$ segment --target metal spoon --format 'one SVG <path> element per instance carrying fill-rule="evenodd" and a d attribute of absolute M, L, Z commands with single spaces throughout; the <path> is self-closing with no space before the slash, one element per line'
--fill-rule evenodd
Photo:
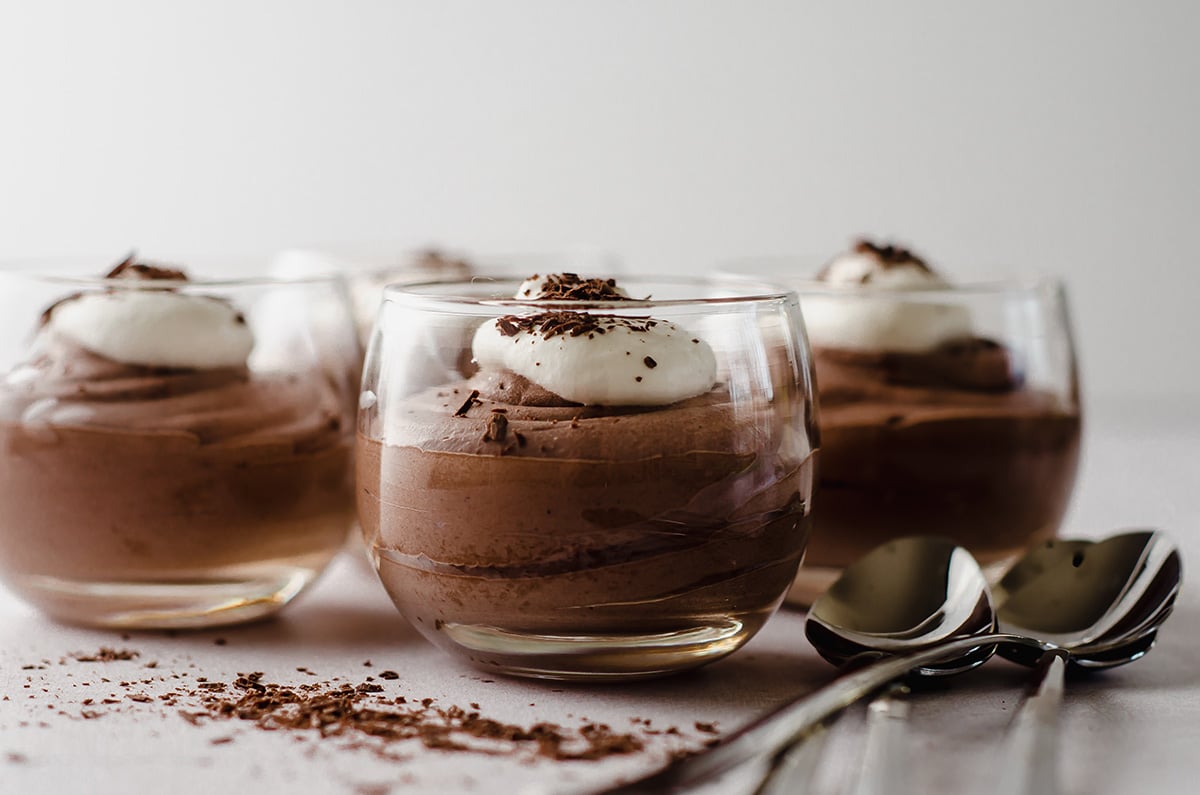
<path fill-rule="evenodd" d="M 993 592 L 1002 631 L 1035 637 L 1051 648 L 1045 651 L 1030 645 L 1003 644 L 998 653 L 1019 663 L 1039 665 L 1033 694 L 1027 698 L 1009 730 L 996 791 L 1008 795 L 1031 793 L 1051 795 L 1059 790 L 1057 755 L 1057 725 L 1066 668 L 1101 669 L 1129 663 L 1142 657 L 1154 643 L 1158 628 L 1170 614 L 1182 582 L 1182 564 L 1179 550 L 1162 532 L 1138 529 L 1097 542 L 1052 540 L 1030 551 L 1007 572 Z"/>
<path fill-rule="evenodd" d="M 1176 546 L 1160 532 L 1145 530 L 1122 533 L 1097 543 L 1079 540 L 1052 540 L 1029 551 L 1008 571 L 992 593 L 1001 630 L 1020 639 L 1009 638 L 999 646 L 999 654 L 1016 662 L 1038 666 L 1037 692 L 1026 700 L 1010 732 L 997 792 L 1051 795 L 1057 790 L 1056 719 L 1066 666 L 1090 669 L 1113 667 L 1141 658 L 1153 643 L 1158 627 L 1168 617 L 1181 583 L 1181 560 Z M 905 649 L 908 638 L 897 638 L 888 631 L 889 621 L 879 617 L 911 611 L 911 622 L 936 605 L 923 602 L 919 588 L 903 588 L 903 581 L 932 571 L 912 555 L 926 553 L 930 540 L 907 539 L 871 552 L 811 606 L 805 633 L 821 655 L 836 664 L 874 652 L 896 653 Z M 915 670 L 924 675 L 960 671 L 955 660 Z M 904 759 L 894 754 L 878 762 L 877 768 L 902 766 Z M 902 770 L 884 770 L 884 780 L 902 780 Z M 889 562 L 907 571 L 888 570 Z"/>
<path fill-rule="evenodd" d="M 833 585 L 812 604 L 804 631 L 816 650 L 826 659 L 838 666 L 861 664 L 865 660 L 913 651 L 958 637 L 995 631 L 995 625 L 984 620 L 991 611 L 991 602 L 978 601 L 970 614 L 965 603 L 939 598 L 938 587 L 948 592 L 963 588 L 986 597 L 988 590 L 984 576 L 970 552 L 946 539 L 916 537 L 885 543 L 843 571 Z M 895 683 L 869 706 L 862 765 L 851 791 L 856 795 L 901 794 L 910 791 L 906 757 L 903 746 L 908 712 L 907 689 Z M 970 670 L 988 660 L 995 647 L 985 646 L 957 657 L 924 666 L 911 672 L 923 676 L 944 676 Z M 798 770 L 785 770 L 783 765 L 772 765 L 760 788 L 761 793 L 788 792 Z M 947 611 L 947 603 L 958 608 L 958 613 Z"/>
<path fill-rule="evenodd" d="M 813 608 L 805 632 L 823 656 L 837 663 L 919 649 L 900 656 L 890 656 L 844 675 L 816 692 L 788 703 L 728 737 L 704 753 L 679 761 L 646 778 L 612 789 L 607 793 L 663 793 L 694 786 L 751 760 L 779 759 L 794 739 L 861 698 L 908 673 L 951 673 L 972 668 L 987 660 L 999 644 L 1005 656 L 1018 661 L 1036 661 L 1049 651 L 1081 668 L 1111 667 L 1138 659 L 1152 646 L 1158 626 L 1168 617 L 1181 582 L 1182 570 L 1178 549 L 1160 532 L 1139 530 L 1095 545 L 1056 541 L 1018 563 L 1000 587 L 1010 626 L 1046 636 L 1039 638 L 1016 632 L 993 633 L 995 618 L 986 585 L 974 560 L 943 539 L 906 539 L 885 545 L 842 573 L 850 585 L 832 588 L 824 609 Z M 857 571 L 872 572 L 874 577 L 858 577 Z M 1044 622 L 1032 617 L 1044 613 Z"/>
<path fill-rule="evenodd" d="M 676 762 L 649 777 L 604 791 L 609 795 L 682 791 L 722 774 L 743 763 L 755 760 L 778 762 L 795 739 L 853 703 L 913 670 L 950 674 L 980 665 L 994 654 L 996 620 L 985 577 L 972 556 L 946 539 L 920 538 L 890 542 L 846 569 L 831 591 L 836 596 L 824 601 L 831 614 L 826 626 L 847 625 L 855 630 L 824 638 L 818 647 L 827 658 L 842 664 L 854 657 L 857 664 L 874 657 L 883 658 L 846 674 L 825 687 L 789 703 L 727 737 L 703 753 Z M 862 603 L 885 608 L 860 611 L 852 606 Z M 869 638 L 879 638 L 882 648 L 864 642 Z M 902 657 L 891 656 L 900 651 L 914 651 Z"/>

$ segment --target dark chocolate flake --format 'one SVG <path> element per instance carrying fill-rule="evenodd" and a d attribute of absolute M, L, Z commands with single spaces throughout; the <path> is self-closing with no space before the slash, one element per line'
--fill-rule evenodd
<path fill-rule="evenodd" d="M 644 333 L 655 326 L 655 321 L 647 317 L 599 315 L 586 312 L 556 311 L 523 316 L 511 315 L 500 318 L 496 324 L 503 334 L 513 336 L 522 332 L 541 336 L 544 341 L 560 336 L 585 337 L 592 338 L 596 334 L 603 334 L 621 326 L 636 333 Z M 532 345 L 537 340 L 530 340 Z"/>
<path fill-rule="evenodd" d="M 488 420 L 483 440 L 491 442 L 504 442 L 507 436 L 508 420 L 504 414 L 499 412 L 493 411 Z"/>
<path fill-rule="evenodd" d="M 455 411 L 454 416 L 459 417 L 465 417 L 473 406 L 479 402 L 478 400 L 479 392 L 478 390 L 472 390 L 472 391 L 462 405 Z"/>
<path fill-rule="evenodd" d="M 647 368 L 653 369 L 658 366 L 656 360 L 649 356 L 643 358 L 643 362 Z"/>
<path fill-rule="evenodd" d="M 182 270 L 148 263 L 138 262 L 133 252 L 108 273 L 105 278 L 110 279 L 126 279 L 164 281 L 188 281 L 187 276 Z"/>
<path fill-rule="evenodd" d="M 560 301 L 564 300 L 587 301 L 619 301 L 632 300 L 618 290 L 615 279 L 607 279 L 595 278 L 585 279 L 574 273 L 563 273 L 559 274 L 550 274 L 541 279 L 538 289 L 538 300 Z M 527 298 L 530 294 L 527 289 L 522 295 Z M 529 280 L 535 280 L 539 278 L 536 274 Z"/>

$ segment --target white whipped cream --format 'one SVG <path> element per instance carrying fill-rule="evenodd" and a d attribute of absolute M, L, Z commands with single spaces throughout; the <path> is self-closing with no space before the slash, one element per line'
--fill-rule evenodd
<path fill-rule="evenodd" d="M 475 332 L 473 347 L 474 359 L 483 367 L 507 369 L 522 376 L 564 399 L 587 405 L 665 405 L 706 393 L 715 385 L 717 368 L 714 353 L 708 344 L 685 329 L 666 321 L 655 321 L 652 327 L 641 330 L 618 323 L 606 327 L 605 334 L 581 335 L 559 334 L 547 339 L 536 329 L 507 336 L 500 329 L 501 320 L 488 321 Z"/>
<path fill-rule="evenodd" d="M 972 328 L 970 312 L 964 306 L 939 303 L 924 295 L 919 300 L 903 297 L 906 291 L 949 289 L 950 285 L 938 275 L 916 263 L 885 266 L 876 257 L 868 253 L 853 251 L 839 256 L 827 266 L 822 281 L 835 290 L 825 294 L 810 293 L 801 295 L 802 312 L 809 339 L 814 345 L 861 349 L 879 349 L 902 352 L 928 351 L 951 339 L 970 335 Z"/>
<path fill-rule="evenodd" d="M 133 288 L 85 294 L 68 299 L 53 308 L 47 323 L 47 331 L 64 336 L 89 351 L 121 363 L 140 366 L 204 369 L 245 365 L 254 343 L 253 334 L 235 308 L 222 300 L 170 290 Z"/>

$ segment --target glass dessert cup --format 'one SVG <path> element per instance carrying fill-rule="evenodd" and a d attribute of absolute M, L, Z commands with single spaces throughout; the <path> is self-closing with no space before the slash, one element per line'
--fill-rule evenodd
<path fill-rule="evenodd" d="M 337 277 L 178 281 L 178 272 L 130 267 L 105 279 L 76 276 L 94 264 L 56 264 L 0 269 L 0 577 L 15 594 L 49 615 L 71 623 L 128 628 L 206 627 L 248 621 L 276 612 L 313 581 L 343 544 L 353 521 L 353 408 L 358 351 L 345 286 Z"/>
<path fill-rule="evenodd" d="M 956 285 L 924 290 L 892 290 L 837 286 L 785 276 L 799 272 L 796 263 L 741 264 L 737 270 L 783 283 L 799 292 L 813 351 L 820 407 L 821 455 L 813 535 L 789 603 L 808 606 L 848 564 L 886 540 L 909 535 L 942 535 L 966 547 L 994 574 L 1026 548 L 1056 535 L 1074 484 L 1080 449 L 1081 411 L 1074 351 L 1063 286 L 1051 279 Z M 866 342 L 880 329 L 926 324 L 960 327 L 969 331 L 915 350 L 897 337 L 881 345 Z"/>
<path fill-rule="evenodd" d="M 360 521 L 380 578 L 400 611 L 430 641 L 486 670 L 530 677 L 603 680 L 657 676 L 713 662 L 742 646 L 778 607 L 792 580 L 807 541 L 815 443 L 810 369 L 794 296 L 685 280 L 622 283 L 631 296 L 654 295 L 653 300 L 595 301 L 514 300 L 518 281 L 478 281 L 388 287 L 368 353 L 360 402 L 357 474 Z M 583 381 L 609 394 L 605 401 L 584 396 Z M 687 380 L 693 386 L 687 394 L 669 394 Z"/>
<path fill-rule="evenodd" d="M 566 269 L 590 275 L 599 273 L 612 274 L 620 269 L 617 258 L 604 252 L 587 249 L 549 253 L 472 253 L 436 248 L 413 250 L 400 247 L 338 245 L 322 248 L 284 250 L 274 257 L 271 267 L 272 274 L 285 277 L 307 276 L 314 274 L 341 273 L 348 283 L 353 313 L 361 344 L 365 348 L 370 338 L 385 287 L 390 284 L 408 284 L 438 281 L 464 281 L 479 273 L 517 277 Z"/>

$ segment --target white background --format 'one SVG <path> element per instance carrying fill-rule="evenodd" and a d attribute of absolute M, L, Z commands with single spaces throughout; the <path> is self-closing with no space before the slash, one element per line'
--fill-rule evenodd
<path fill-rule="evenodd" d="M 28 3 L 0 0 L 0 259 L 89 252 L 113 260 L 135 245 L 145 254 L 267 252 L 285 246 L 337 242 L 403 248 L 434 242 L 483 251 L 550 250 L 589 245 L 617 252 L 637 271 L 702 271 L 721 258 L 761 253 L 828 254 L 864 231 L 910 243 L 953 276 L 970 279 L 999 271 L 1047 271 L 1064 275 L 1072 291 L 1088 395 L 1097 400 L 1200 397 L 1194 341 L 1199 335 L 1196 236 L 1200 214 L 1200 2 L 828 2 L 378 2 Z"/>

